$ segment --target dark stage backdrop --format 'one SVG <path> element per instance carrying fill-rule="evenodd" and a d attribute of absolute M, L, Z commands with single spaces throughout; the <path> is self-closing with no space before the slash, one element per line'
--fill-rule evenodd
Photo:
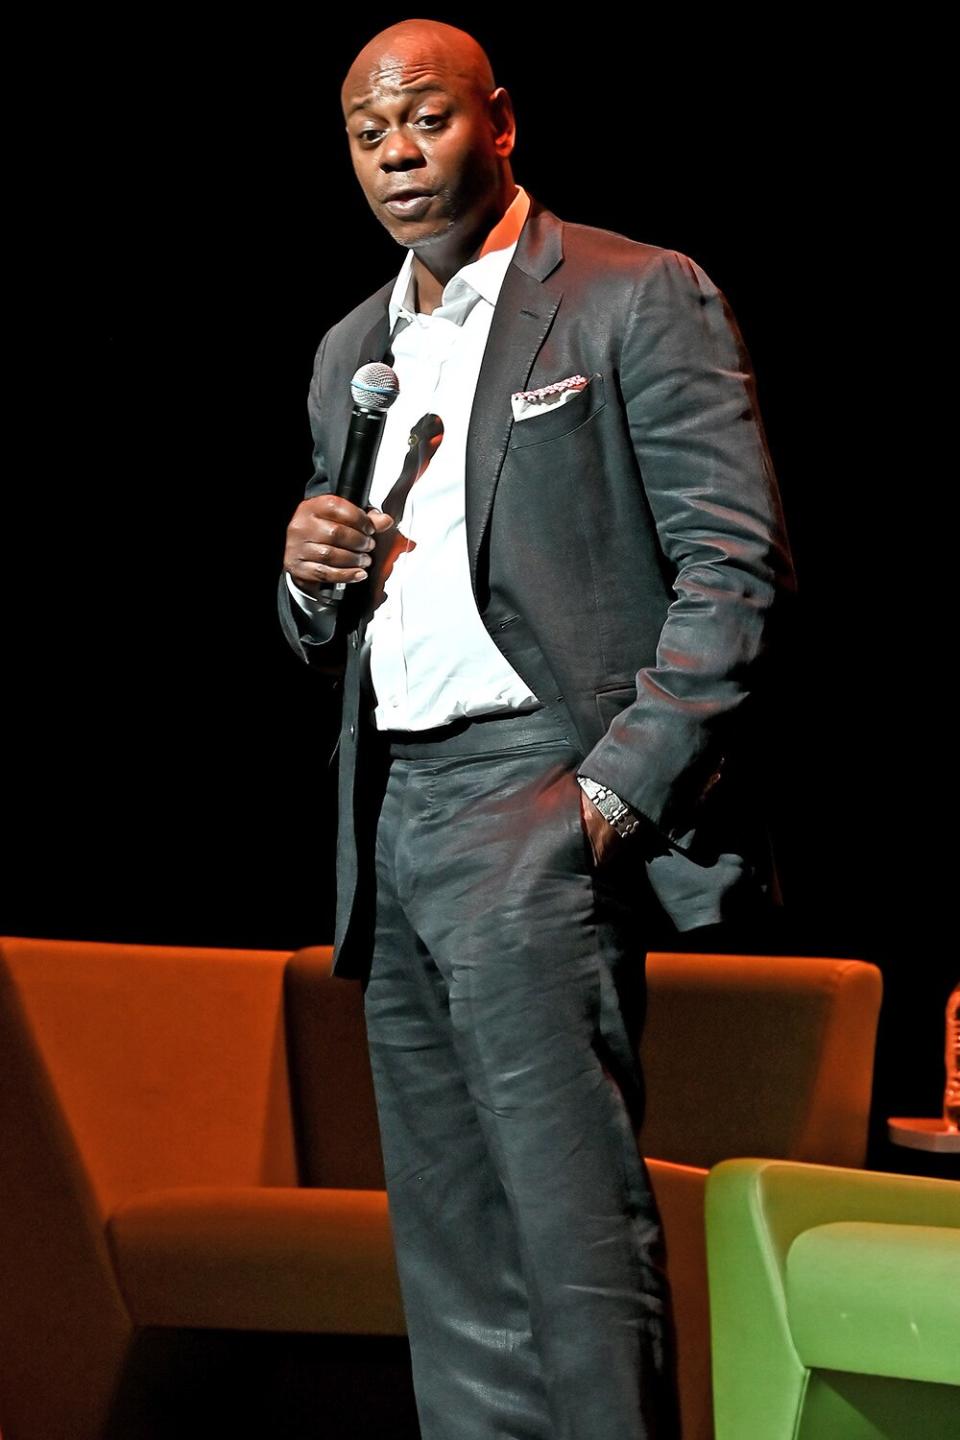
<path fill-rule="evenodd" d="M 7 762 L 3 827 L 11 845 L 1 926 L 8 934 L 290 948 L 332 938 L 335 787 L 327 762 L 337 727 L 320 687 L 282 642 L 273 607 L 285 526 L 312 468 L 305 399 L 314 351 L 327 326 L 397 271 L 402 255 L 371 215 L 352 176 L 337 97 L 344 72 L 363 41 L 404 12 L 364 8 L 358 21 L 287 23 L 280 17 L 179 22 L 159 13 L 30 36 L 16 52 L 15 236 L 23 240 L 11 285 L 25 312 L 15 345 L 14 410 L 28 441 L 5 487 L 15 514 L 4 535 Z M 941 1101 L 941 1011 L 953 978 L 932 920 L 943 885 L 923 808 L 943 793 L 929 719 L 937 704 L 937 669 L 923 650 L 931 549 L 940 521 L 894 439 L 916 363 L 892 333 L 918 263 L 905 241 L 911 180 L 894 156 L 904 119 L 877 38 L 815 35 L 800 11 L 775 34 L 738 28 L 728 13 L 654 21 L 586 8 L 561 21 L 539 7 L 430 12 L 472 30 L 487 47 L 519 114 L 514 177 L 560 215 L 691 254 L 730 298 L 750 350 L 799 570 L 802 624 L 790 667 L 773 791 L 787 910 L 785 950 L 867 958 L 882 967 L 886 987 L 876 1093 L 876 1137 L 886 1113 L 935 1114 Z"/>

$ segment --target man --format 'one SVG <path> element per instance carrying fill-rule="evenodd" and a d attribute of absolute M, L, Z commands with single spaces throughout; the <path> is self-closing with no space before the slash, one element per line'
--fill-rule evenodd
<path fill-rule="evenodd" d="M 793 587 L 792 567 L 747 357 L 723 295 L 689 257 L 559 219 L 513 182 L 514 115 L 475 40 L 448 25 L 415 19 L 380 32 L 355 59 L 341 93 L 354 170 L 374 214 L 407 252 L 401 272 L 325 334 L 309 391 L 315 472 L 289 527 L 279 608 L 287 639 L 305 661 L 342 677 L 335 971 L 361 977 L 391 1211 L 423 1440 L 632 1440 L 678 1436 L 661 1225 L 635 1134 L 643 1117 L 643 1081 L 635 1048 L 643 1018 L 645 948 L 664 915 L 682 931 L 757 912 L 774 883 L 764 834 L 747 801 L 749 712 L 769 643 L 774 602 Z M 388 413 L 366 510 L 334 496 L 358 366 L 385 358 L 399 376 L 399 397 Z"/>

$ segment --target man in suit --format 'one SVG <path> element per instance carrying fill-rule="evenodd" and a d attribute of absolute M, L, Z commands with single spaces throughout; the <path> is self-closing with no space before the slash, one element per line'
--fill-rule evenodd
<path fill-rule="evenodd" d="M 723 294 L 688 256 L 559 219 L 512 180 L 513 106 L 474 39 L 438 22 L 404 21 L 375 36 L 350 67 L 341 95 L 354 170 L 373 212 L 407 253 L 400 273 L 325 333 L 317 354 L 309 399 L 315 470 L 289 528 L 278 604 L 288 642 L 341 692 L 335 972 L 361 978 L 390 1204 L 423 1440 L 636 1440 L 679 1435 L 669 1305 L 659 1216 L 636 1138 L 645 1103 L 637 1044 L 644 1014 L 644 953 L 664 920 L 684 932 L 761 913 L 776 886 L 765 829 L 752 802 L 753 713 L 781 599 L 794 588 L 791 560 L 747 354 Z M 399 376 L 365 509 L 333 495 L 351 409 L 350 381 L 360 364 L 386 358 Z"/>

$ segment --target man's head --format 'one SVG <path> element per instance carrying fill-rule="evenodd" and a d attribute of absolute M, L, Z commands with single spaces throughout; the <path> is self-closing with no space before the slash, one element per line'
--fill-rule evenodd
<path fill-rule="evenodd" d="M 451 257 L 470 255 L 513 198 L 515 189 L 509 159 L 516 138 L 512 104 L 504 87 L 495 87 L 489 60 L 480 45 L 464 31 L 435 20 L 404 20 L 377 34 L 361 51 L 348 72 L 340 94 L 354 169 L 370 207 L 396 241 L 423 253 L 431 266 L 445 254 Z M 412 196 L 406 204 L 390 197 Z"/>

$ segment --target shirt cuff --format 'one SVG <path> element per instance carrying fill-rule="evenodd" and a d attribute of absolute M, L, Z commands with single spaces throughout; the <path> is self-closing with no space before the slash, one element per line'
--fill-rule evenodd
<path fill-rule="evenodd" d="M 285 571 L 284 574 L 288 590 L 300 609 L 309 615 L 313 615 L 330 610 L 339 603 L 345 584 L 332 586 L 329 595 L 322 598 L 318 598 L 308 594 L 298 588 L 293 581 L 289 573 Z"/>

